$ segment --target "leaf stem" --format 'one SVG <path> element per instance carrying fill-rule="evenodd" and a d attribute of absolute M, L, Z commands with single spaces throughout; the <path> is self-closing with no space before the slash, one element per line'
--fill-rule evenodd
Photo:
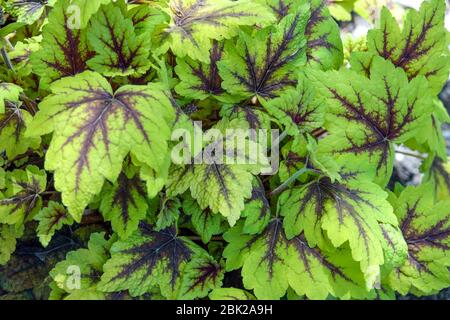
<path fill-rule="evenodd" d="M 423 160 L 427 159 L 426 158 L 420 155 L 414 153 L 402 151 L 396 150 L 395 153 L 401 154 L 406 156 L 413 157 Z"/>
<path fill-rule="evenodd" d="M 0 52 L 5 63 L 8 69 L 13 70 L 14 70 L 11 60 L 10 60 L 7 52 L 5 47 L 2 47 L 0 50 Z"/>
<path fill-rule="evenodd" d="M 306 166 L 296 172 L 291 176 L 283 183 L 275 189 L 269 194 L 270 196 L 271 197 L 276 195 L 282 192 L 290 186 L 295 180 L 303 174 L 309 171 L 315 171 L 314 169 L 308 168 Z"/>

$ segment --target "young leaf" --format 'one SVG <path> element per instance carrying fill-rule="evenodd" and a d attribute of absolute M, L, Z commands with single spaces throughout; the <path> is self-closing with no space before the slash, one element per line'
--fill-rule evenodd
<path fill-rule="evenodd" d="M 309 13 L 307 6 L 301 6 L 295 14 L 291 14 L 283 18 L 277 26 L 259 30 L 252 35 L 241 31 L 236 44 L 232 41 L 227 42 L 223 59 L 218 63 L 219 73 L 223 80 L 222 87 L 230 93 L 240 95 L 244 98 L 251 98 L 255 96 L 266 98 L 272 98 L 280 94 L 283 90 L 296 85 L 297 74 L 291 70 L 296 70 L 306 63 L 306 41 L 304 33 Z"/>
<path fill-rule="evenodd" d="M 383 264 L 383 250 L 382 245 L 383 235 L 379 225 L 380 222 L 395 225 L 397 222 L 390 205 L 386 200 L 387 194 L 379 187 L 371 182 L 357 181 L 350 179 L 343 182 L 331 182 L 329 178 L 320 178 L 304 186 L 287 191 L 280 197 L 279 202 L 280 213 L 285 216 L 284 227 L 288 238 L 292 238 L 304 232 L 306 238 L 311 246 L 323 245 L 324 241 L 322 229 L 326 231 L 327 236 L 335 247 L 339 247 L 348 241 L 354 260 L 361 263 L 361 268 L 366 278 L 367 288 L 371 287 L 379 274 L 379 266 Z"/>
<path fill-rule="evenodd" d="M 329 253 L 318 248 L 310 247 L 302 235 L 297 236 L 290 240 L 287 239 L 282 226 L 283 222 L 279 219 L 274 219 L 260 235 L 247 235 L 242 232 L 242 224 L 237 225 L 224 235 L 225 240 L 229 243 L 223 254 L 226 259 L 226 267 L 227 271 L 233 270 L 242 267 L 242 275 L 245 288 L 254 290 L 257 299 L 278 299 L 285 295 L 287 289 L 291 287 L 300 295 L 305 295 L 312 299 L 324 299 L 330 294 L 341 297 L 347 294 L 354 296 L 360 295 L 365 291 L 363 287 L 364 280 L 358 266 L 350 257 L 348 251 L 337 251 Z"/>
<path fill-rule="evenodd" d="M 7 179 L 7 188 L 3 195 L 0 198 L 0 223 L 21 225 L 23 223 L 32 219 L 35 214 L 39 211 L 42 205 L 42 200 L 41 193 L 45 191 L 47 181 L 47 177 L 45 171 L 41 170 L 35 166 L 29 166 L 24 170 L 15 170 L 9 173 Z"/>
<path fill-rule="evenodd" d="M 381 12 L 381 19 L 379 28 L 369 31 L 367 39 L 367 45 L 370 53 L 376 54 L 390 61 L 397 67 L 403 68 L 407 74 L 410 80 L 418 76 L 424 76 L 428 79 L 434 95 L 436 95 L 442 90 L 442 85 L 448 78 L 450 66 L 450 56 L 448 52 L 447 32 L 444 22 L 446 6 L 445 1 L 439 0 L 433 0 L 429 1 L 424 1 L 419 11 L 409 10 L 402 29 L 400 27 L 395 19 L 385 6 Z"/>
<path fill-rule="evenodd" d="M 145 73 L 150 67 L 149 51 L 150 47 L 150 38 L 144 34 L 140 36 L 136 35 L 132 20 L 125 17 L 120 8 L 113 4 L 106 6 L 102 6 L 91 21 L 91 31 L 88 35 L 89 42 L 96 52 L 96 56 L 89 60 L 87 64 L 94 70 L 101 73 L 106 76 L 118 76 L 137 75 Z"/>
<path fill-rule="evenodd" d="M 178 198 L 172 199 L 164 199 L 162 202 L 161 208 L 156 220 L 155 230 L 159 231 L 174 226 L 177 222 L 180 216 L 180 212 L 181 204 Z"/>
<path fill-rule="evenodd" d="M 319 88 L 320 93 L 326 98 L 328 120 L 325 126 L 330 134 L 321 141 L 321 145 L 337 159 L 342 158 L 342 162 L 350 164 L 356 156 L 371 165 L 372 170 L 377 176 L 377 182 L 384 186 L 391 175 L 393 166 L 393 143 L 401 143 L 412 137 L 422 122 L 432 111 L 427 101 L 430 97 L 425 78 L 418 77 L 409 82 L 405 73 L 402 69 L 396 68 L 389 62 L 378 57 L 373 60 L 370 80 L 352 71 L 343 70 L 336 72 L 321 73 L 311 70 L 310 74 L 314 76 L 314 81 Z"/>
<path fill-rule="evenodd" d="M 70 0 L 56 1 L 55 7 L 51 11 L 48 18 L 48 22 L 43 28 L 42 35 L 41 48 L 36 52 L 31 54 L 31 60 L 34 72 L 41 77 L 41 81 L 48 84 L 63 77 L 76 75 L 88 69 L 86 63 L 91 58 L 93 54 L 88 47 L 86 36 L 87 33 L 85 29 L 81 30 L 77 29 L 70 25 L 70 13 L 67 8 L 70 6 Z"/>
<path fill-rule="evenodd" d="M 295 136 L 301 133 L 310 132 L 313 130 L 322 126 L 324 118 L 324 102 L 316 96 L 314 88 L 310 81 L 303 77 L 301 77 L 296 88 L 288 89 L 279 97 L 268 101 L 262 101 L 263 106 L 283 125 L 288 134 Z"/>
<path fill-rule="evenodd" d="M 67 211 L 65 207 L 57 202 L 50 201 L 46 207 L 40 210 L 40 212 L 36 215 L 35 220 L 39 221 L 39 224 L 37 228 L 37 234 L 42 245 L 46 248 L 56 231 L 61 229 L 65 225 L 71 225 L 73 222 L 73 220 Z"/>
<path fill-rule="evenodd" d="M 408 246 L 408 257 L 405 264 L 395 269 L 389 277 L 389 285 L 403 295 L 411 291 L 422 294 L 428 294 L 450 286 L 449 270 L 450 262 L 448 253 L 450 249 L 450 224 L 449 201 L 434 203 L 433 196 L 433 188 L 428 184 L 424 184 L 419 187 L 407 187 L 394 202 L 395 212 L 399 220 L 401 230 Z"/>
<path fill-rule="evenodd" d="M 153 84 L 145 86 L 123 86 L 114 92 L 108 82 L 99 73 L 85 72 L 76 76 L 62 79 L 52 84 L 52 95 L 48 96 L 40 105 L 40 109 L 28 131 L 30 135 L 42 135 L 55 132 L 46 155 L 46 169 L 55 171 L 55 188 L 62 192 L 63 201 L 76 221 L 80 220 L 84 209 L 101 190 L 105 179 L 114 182 L 119 175 L 124 157 L 130 152 L 141 162 L 159 170 L 165 158 L 169 133 L 168 123 L 173 116 L 172 106 L 160 86 Z"/>
<path fill-rule="evenodd" d="M 209 52 L 211 48 L 211 39 L 219 40 L 231 38 L 237 34 L 240 26 L 254 25 L 255 24 L 264 25 L 273 21 L 273 17 L 267 8 L 251 1 L 245 0 L 232 1 L 228 0 L 170 0 L 167 12 L 170 17 L 170 23 L 161 35 L 163 42 L 163 46 L 166 50 L 170 47 L 174 54 L 181 58 L 188 56 L 193 59 L 206 63 L 209 61 Z"/>
<path fill-rule="evenodd" d="M 148 206 L 147 201 L 147 196 L 142 182 L 137 174 L 137 169 L 133 167 L 126 169 L 120 173 L 117 181 L 113 184 L 107 184 L 103 190 L 99 209 L 106 221 L 111 221 L 112 229 L 118 234 L 120 238 L 125 239 L 137 230 L 139 222 L 144 219 L 147 213 Z"/>
<path fill-rule="evenodd" d="M 198 246 L 186 238 L 177 236 L 173 227 L 159 231 L 154 231 L 151 226 L 142 225 L 140 229 L 126 240 L 115 243 L 111 249 L 111 258 L 104 266 L 104 273 L 101 280 L 100 289 L 105 292 L 128 290 L 132 296 L 138 296 L 150 291 L 154 286 L 159 286 L 163 295 L 167 298 L 174 297 L 183 282 L 188 266 L 193 266 L 197 260 L 207 256 L 206 252 Z M 196 294 L 204 294 L 200 292 Z"/>

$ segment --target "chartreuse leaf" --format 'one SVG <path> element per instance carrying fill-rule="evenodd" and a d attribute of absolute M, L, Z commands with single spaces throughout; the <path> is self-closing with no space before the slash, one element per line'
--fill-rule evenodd
<path fill-rule="evenodd" d="M 19 226 L 15 225 L 4 224 L 0 224 L 0 265 L 6 264 L 10 259 L 13 252 L 15 251 L 16 247 L 17 238 L 19 238 L 22 236 L 24 229 L 23 225 Z"/>
<path fill-rule="evenodd" d="M 111 0 L 98 0 L 94 1 L 90 0 L 71 0 L 72 9 L 73 8 L 77 8 L 77 11 L 74 10 L 74 13 L 80 14 L 79 19 L 79 29 L 83 29 L 87 26 L 90 19 L 99 9 L 101 5 L 105 4 L 105 5 L 111 2 Z"/>
<path fill-rule="evenodd" d="M 251 98 L 255 96 L 266 98 L 272 98 L 280 94 L 283 90 L 296 85 L 297 73 L 291 70 L 297 70 L 306 63 L 306 46 L 305 29 L 309 15 L 308 6 L 304 5 L 298 8 L 296 12 L 285 17 L 275 26 L 259 30 L 252 34 L 241 31 L 237 42 L 231 41 L 226 43 L 223 58 L 218 64 L 219 73 L 223 80 L 222 87 L 232 94 L 240 95 L 244 98 Z"/>
<path fill-rule="evenodd" d="M 0 114 L 6 113 L 5 112 L 5 102 L 8 101 L 15 102 L 19 101 L 19 97 L 23 90 L 22 88 L 14 84 L 10 83 L 0 83 Z"/>
<path fill-rule="evenodd" d="M 428 165 L 426 169 L 428 169 L 424 178 L 425 182 L 429 182 L 433 185 L 435 193 L 435 198 L 438 200 L 450 200 L 450 163 L 446 157 L 445 161 L 437 157 L 431 156 L 424 165 Z"/>
<path fill-rule="evenodd" d="M 13 224 L 20 225 L 25 222 L 31 220 L 40 209 L 42 205 L 42 194 L 45 190 L 47 182 L 47 177 L 45 171 L 35 166 L 29 166 L 24 170 L 16 170 L 7 173 L 6 189 L 2 196 L 0 193 L 0 223 L 5 224 Z"/>
<path fill-rule="evenodd" d="M 324 119 L 324 111 L 325 107 L 323 99 L 316 96 L 314 87 L 311 82 L 304 77 L 301 77 L 296 88 L 287 89 L 280 97 L 267 101 L 262 101 L 263 106 L 283 125 L 288 134 L 295 136 L 301 133 L 310 132 L 313 130 L 322 126 Z"/>
<path fill-rule="evenodd" d="M 267 25 L 275 19 L 267 8 L 252 1 L 244 0 L 233 1 L 227 0 L 170 0 L 166 10 L 170 17 L 170 21 L 166 28 L 161 35 L 163 41 L 162 50 L 166 50 L 170 47 L 176 56 L 183 58 L 187 55 L 191 58 L 206 63 L 209 61 L 209 52 L 211 48 L 211 39 L 219 40 L 231 38 L 237 34 L 240 26 L 249 26 L 257 24 L 263 26 Z"/>
<path fill-rule="evenodd" d="M 342 43 L 340 35 L 339 27 L 330 14 L 328 7 L 330 6 L 326 0 L 258 0 L 258 2 L 264 3 L 271 8 L 280 22 L 286 15 L 294 13 L 304 4 L 310 4 L 310 15 L 305 30 L 305 34 L 307 41 L 307 45 L 306 52 L 309 64 L 320 67 L 325 70 L 332 69 L 338 69 L 341 65 L 343 60 Z"/>
<path fill-rule="evenodd" d="M 393 143 L 402 143 L 414 135 L 424 119 L 433 111 L 428 101 L 430 97 L 425 77 L 417 77 L 409 82 L 406 74 L 402 69 L 396 68 L 389 62 L 377 57 L 372 62 L 370 80 L 352 71 L 344 70 L 337 72 L 320 73 L 311 69 L 310 74 L 319 90 L 319 94 L 325 97 L 327 105 L 327 121 L 325 126 L 329 131 L 329 135 L 321 140 L 321 144 L 334 158 L 350 165 L 356 161 L 350 159 L 358 159 L 370 165 L 378 183 L 384 187 L 392 173 L 394 155 L 393 150 Z"/>
<path fill-rule="evenodd" d="M 250 234 L 257 234 L 261 232 L 265 229 L 269 222 L 271 218 L 271 211 L 270 204 L 266 196 L 264 187 L 262 183 L 259 179 L 255 178 L 252 184 L 252 193 L 250 198 L 246 200 L 244 209 L 241 214 L 242 216 L 246 218 L 243 228 L 243 232 Z"/>
<path fill-rule="evenodd" d="M 144 74 L 150 67 L 151 63 L 149 59 L 150 39 L 147 34 L 137 35 L 135 32 L 133 21 L 125 16 L 120 7 L 112 4 L 106 6 L 102 6 L 91 20 L 91 31 L 88 35 L 89 42 L 97 54 L 91 59 L 87 63 L 92 69 L 106 76 L 122 76 Z"/>
<path fill-rule="evenodd" d="M 224 234 L 224 238 L 229 243 L 223 254 L 226 259 L 226 270 L 230 271 L 242 267 L 243 282 L 246 289 L 253 289 L 257 299 L 278 299 L 285 295 L 288 288 L 292 287 L 298 295 L 305 295 L 311 299 L 325 299 L 329 294 L 339 297 L 347 295 L 356 297 L 365 294 L 364 280 L 357 263 L 352 260 L 348 250 L 335 250 L 327 252 L 316 247 L 310 247 L 304 237 L 300 235 L 288 240 L 283 229 L 283 222 L 279 219 L 274 219 L 260 235 L 248 235 L 242 232 L 242 223 L 237 225 Z"/>
<path fill-rule="evenodd" d="M 101 200 L 99 209 L 106 221 L 111 221 L 112 228 L 121 238 L 125 239 L 137 230 L 139 222 L 145 218 L 148 209 L 147 196 L 143 183 L 140 179 L 137 172 L 137 168 L 129 166 L 125 168 L 119 175 L 117 181 L 113 184 L 107 183 L 104 188 L 101 194 Z"/>
<path fill-rule="evenodd" d="M 135 30 L 137 35 L 144 34 L 151 35 L 159 25 L 163 24 L 166 20 L 166 16 L 164 12 L 158 8 L 145 4 L 137 5 L 128 9 L 127 13 L 127 17 L 132 19 Z M 104 0 L 107 1 L 111 0 Z"/>
<path fill-rule="evenodd" d="M 50 201 L 45 208 L 41 209 L 35 218 L 39 223 L 37 230 L 37 234 L 42 245 L 46 248 L 56 231 L 61 229 L 65 225 L 70 225 L 73 223 L 73 219 L 67 211 L 65 207 L 58 202 Z"/>
<path fill-rule="evenodd" d="M 101 190 L 105 179 L 115 182 L 120 174 L 123 159 L 130 152 L 137 160 L 150 166 L 158 171 L 165 159 L 169 134 L 168 122 L 173 121 L 173 109 L 161 87 L 155 84 L 144 86 L 123 86 L 114 92 L 106 79 L 96 73 L 85 72 L 74 77 L 67 77 L 52 84 L 52 95 L 48 96 L 40 105 L 40 109 L 28 131 L 30 136 L 42 135 L 55 132 L 46 155 L 46 169 L 55 171 L 55 188 L 62 193 L 62 200 L 76 221 L 80 220 L 84 209 Z"/>
<path fill-rule="evenodd" d="M 111 259 L 104 265 L 104 271 L 99 288 L 105 292 L 128 290 L 132 296 L 138 296 L 150 291 L 155 287 L 159 287 L 163 295 L 169 299 L 186 296 L 193 298 L 207 295 L 207 288 L 213 287 L 215 283 L 220 284 L 222 275 L 222 268 L 210 258 L 206 251 L 185 237 L 178 236 L 173 228 L 169 228 L 159 231 L 154 231 L 150 225 L 142 225 L 140 229 L 126 240 L 116 242 L 111 249 Z"/>
<path fill-rule="evenodd" d="M 381 273 L 382 282 L 389 274 L 394 268 L 401 267 L 405 262 L 407 258 L 408 254 L 408 248 L 402 233 L 399 227 L 388 224 L 379 224 L 383 235 L 383 239 L 382 243 L 384 255 L 384 263 L 381 268 L 382 274 Z"/>
<path fill-rule="evenodd" d="M 379 266 L 384 263 L 382 246 L 383 234 L 378 223 L 385 223 L 395 225 L 397 221 L 390 205 L 386 200 L 387 195 L 379 186 L 367 181 L 350 179 L 339 182 L 331 182 L 329 178 L 320 178 L 302 187 L 297 187 L 283 193 L 279 200 L 280 213 L 285 216 L 284 225 L 288 239 L 304 232 L 306 238 L 311 246 L 323 245 L 324 241 L 322 230 L 324 230 L 334 246 L 339 247 L 348 241 L 354 260 L 360 262 L 362 270 L 366 278 L 366 285 L 369 289 L 381 272 Z"/>
<path fill-rule="evenodd" d="M 250 293 L 244 290 L 236 288 L 218 288 L 214 290 L 209 294 L 209 298 L 212 300 L 255 300 L 255 297 Z"/>
<path fill-rule="evenodd" d="M 393 203 L 400 225 L 400 229 L 407 244 L 408 250 L 408 257 L 405 263 L 392 272 L 388 280 L 391 287 L 403 295 L 409 292 L 419 295 L 429 294 L 450 286 L 449 268 L 450 264 L 449 252 L 450 248 L 450 225 L 449 200 L 435 203 L 433 197 L 433 187 L 429 184 L 424 184 L 418 187 L 408 186 Z"/>
<path fill-rule="evenodd" d="M 351 13 L 354 7 L 355 2 L 359 1 L 357 0 L 334 0 L 330 1 L 326 1 L 329 3 L 328 6 L 331 13 L 334 18 L 338 20 L 347 21 L 351 20 Z"/>
<path fill-rule="evenodd" d="M 389 8 L 389 10 L 399 23 L 401 21 L 404 14 L 405 9 L 399 4 L 392 0 L 358 0 L 355 4 L 355 12 L 373 25 L 379 20 L 382 8 L 385 7 Z"/>
<path fill-rule="evenodd" d="M 6 6 L 8 11 L 12 13 L 17 17 L 17 21 L 23 23 L 32 24 L 40 18 L 43 14 L 48 6 L 52 6 L 57 0 L 48 0 L 44 1 L 40 0 L 8 0 Z"/>
<path fill-rule="evenodd" d="M 199 206 L 195 199 L 187 195 L 184 199 L 182 206 L 184 213 L 191 216 L 191 223 L 197 234 L 199 234 L 203 242 L 207 243 L 211 240 L 212 236 L 221 233 L 222 228 L 221 227 L 222 217 L 220 214 L 214 213 L 208 208 L 202 210 Z"/>
<path fill-rule="evenodd" d="M 204 63 L 187 57 L 183 58 L 177 58 L 177 64 L 175 70 L 180 80 L 179 84 L 175 88 L 177 93 L 187 98 L 202 100 L 209 97 L 213 97 L 222 100 L 226 91 L 221 86 L 222 80 L 219 74 L 217 64 L 221 59 L 224 51 L 224 42 L 213 41 L 213 44 L 210 53 L 208 63 Z"/>
<path fill-rule="evenodd" d="M 367 38 L 367 44 L 369 52 L 380 56 L 390 61 L 397 67 L 403 68 L 407 74 L 410 80 L 418 76 L 425 76 L 428 80 L 433 94 L 436 95 L 441 91 L 442 85 L 448 78 L 450 66 L 450 56 L 448 52 L 447 32 L 444 22 L 446 6 L 445 1 L 439 0 L 423 1 L 419 11 L 409 9 L 402 30 L 397 22 L 388 9 L 384 7 L 381 12 L 380 27 L 369 31 Z"/>
<path fill-rule="evenodd" d="M 97 299 L 104 299 L 103 293 L 97 289 L 99 278 L 102 272 L 104 264 L 109 257 L 109 251 L 114 240 L 114 237 L 106 241 L 104 233 L 93 233 L 90 237 L 88 244 L 88 248 L 84 248 L 69 252 L 66 256 L 66 259 L 58 263 L 50 272 L 50 274 L 57 289 L 61 291 L 62 297 L 70 300 L 72 295 L 83 296 L 83 299 L 87 299 L 90 297 Z"/>
<path fill-rule="evenodd" d="M 70 0 L 56 1 L 55 7 L 51 11 L 48 18 L 48 22 L 43 28 L 41 45 L 40 49 L 31 55 L 31 60 L 34 72 L 41 77 L 41 82 L 48 83 L 66 76 L 72 76 L 87 70 L 86 61 L 90 59 L 93 54 L 88 47 L 86 36 L 87 32 L 86 29 L 81 30 L 71 26 L 70 22 L 71 16 L 68 10 L 70 4 Z"/>

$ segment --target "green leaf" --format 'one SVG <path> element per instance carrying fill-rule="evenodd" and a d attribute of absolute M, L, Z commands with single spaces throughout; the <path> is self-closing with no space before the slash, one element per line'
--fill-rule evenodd
<path fill-rule="evenodd" d="M 106 221 L 111 221 L 112 229 L 118 234 L 120 238 L 125 239 L 137 230 L 139 222 L 145 218 L 148 210 L 147 197 L 142 181 L 140 180 L 135 167 L 129 167 L 120 173 L 117 181 L 113 184 L 107 183 L 101 195 L 101 201 L 99 209 Z"/>
<path fill-rule="evenodd" d="M 69 225 L 73 224 L 73 220 L 69 214 L 64 206 L 57 202 L 50 201 L 46 207 L 40 210 L 38 214 L 36 215 L 35 220 L 39 221 L 39 224 L 37 228 L 37 234 L 41 243 L 45 247 L 47 247 L 52 238 L 56 231 L 61 229 L 65 225 Z"/>
<path fill-rule="evenodd" d="M 325 126 L 329 131 L 329 135 L 320 142 L 324 149 L 331 154 L 334 158 L 350 165 L 360 161 L 370 165 L 371 171 L 376 174 L 376 180 L 380 185 L 384 186 L 391 175 L 393 167 L 393 143 L 403 143 L 413 136 L 424 120 L 433 110 L 427 102 L 430 98 L 425 77 L 418 77 L 409 82 L 404 70 L 395 67 L 389 62 L 378 57 L 372 61 L 370 80 L 352 71 L 342 70 L 335 72 L 320 73 L 312 70 L 310 74 L 320 93 L 326 99 L 327 107 L 327 121 Z M 356 156 L 359 160 L 355 162 Z"/>
<path fill-rule="evenodd" d="M 19 101 L 19 97 L 23 90 L 22 88 L 14 84 L 10 83 L 0 83 L 0 114 L 3 114 L 5 111 L 5 102 L 9 101 L 11 102 L 15 102 Z"/>
<path fill-rule="evenodd" d="M 24 231 L 22 226 L 18 228 L 16 225 L 0 224 L 0 265 L 5 265 L 10 259 L 12 254 L 16 248 L 16 242 L 17 238 L 21 237 Z"/>
<path fill-rule="evenodd" d="M 13 224 L 20 225 L 27 221 L 32 220 L 34 216 L 40 209 L 42 205 L 42 198 L 41 193 L 45 191 L 47 180 L 46 172 L 35 166 L 29 166 L 24 170 L 15 170 L 7 174 L 7 188 L 3 195 L 0 198 L 0 223 L 7 224 Z"/>
<path fill-rule="evenodd" d="M 266 196 L 266 192 L 262 183 L 259 179 L 253 179 L 252 188 L 252 193 L 250 198 L 246 200 L 244 209 L 241 214 L 242 216 L 246 218 L 243 228 L 243 231 L 248 234 L 257 234 L 263 231 L 267 226 L 271 218 L 271 211 L 270 204 Z"/>
<path fill-rule="evenodd" d="M 450 286 L 449 268 L 450 264 L 449 254 L 450 246 L 450 227 L 449 200 L 435 203 L 433 197 L 433 189 L 430 184 L 424 184 L 418 187 L 407 187 L 394 202 L 395 213 L 399 219 L 400 229 L 406 241 L 408 250 L 408 257 L 404 265 L 397 268 L 390 274 L 389 285 L 403 295 L 409 292 L 422 295 L 429 294 Z"/>
<path fill-rule="evenodd" d="M 197 61 L 188 57 L 182 58 L 177 58 L 177 63 L 175 70 L 180 80 L 179 84 L 175 88 L 177 93 L 187 98 L 203 100 L 209 97 L 213 97 L 219 100 L 224 99 L 225 90 L 223 90 L 221 86 L 222 80 L 218 72 L 217 64 L 222 58 L 224 50 L 224 44 L 213 40 L 213 43 L 207 63 Z"/>
<path fill-rule="evenodd" d="M 133 22 L 130 18 L 126 18 L 119 7 L 112 4 L 106 6 L 102 6 L 96 15 L 92 18 L 91 25 L 91 31 L 88 35 L 88 39 L 90 44 L 96 52 L 96 56 L 91 59 L 87 62 L 88 66 L 94 70 L 101 73 L 106 76 L 118 76 L 137 75 L 145 73 L 150 67 L 149 51 L 150 47 L 150 38 L 145 34 L 138 36 L 135 32 Z"/>
<path fill-rule="evenodd" d="M 67 77 L 52 84 L 52 95 L 48 96 L 40 105 L 40 109 L 28 131 L 29 136 L 42 135 L 55 132 L 46 155 L 46 169 L 55 171 L 55 188 L 62 193 L 62 200 L 76 221 L 80 221 L 84 209 L 100 191 L 106 179 L 112 182 L 116 181 L 121 171 L 123 159 L 130 152 L 139 161 L 148 165 L 158 172 L 164 161 L 167 150 L 167 141 L 170 133 L 168 124 L 173 116 L 172 106 L 159 85 L 151 84 L 144 86 L 123 86 L 114 92 L 106 79 L 96 73 L 85 72 L 74 77 Z"/>
<path fill-rule="evenodd" d="M 99 9 L 101 5 L 105 5 L 111 2 L 111 0 L 98 0 L 94 1 L 90 0 L 71 0 L 71 4 L 74 8 L 78 8 L 79 9 L 80 19 L 79 24 L 80 29 L 84 29 L 88 24 L 88 23 L 93 15 L 98 12 Z"/>
<path fill-rule="evenodd" d="M 285 216 L 284 228 L 289 239 L 294 237 L 304 232 L 306 238 L 311 246 L 323 246 L 326 239 L 324 239 L 323 230 L 336 248 L 348 242 L 350 247 L 353 259 L 361 264 L 361 269 L 365 275 L 367 288 L 371 288 L 380 273 L 380 265 L 384 264 L 383 253 L 383 234 L 378 223 L 386 223 L 396 225 L 397 222 L 390 205 L 386 200 L 387 194 L 378 186 L 368 181 L 348 179 L 341 182 L 333 182 L 328 178 L 320 178 L 303 186 L 295 188 L 285 192 L 280 196 L 279 205 L 281 215 Z"/>
<path fill-rule="evenodd" d="M 330 11 L 332 15 L 335 19 L 344 21 L 348 21 L 352 20 L 351 13 L 354 7 L 355 2 L 359 1 L 357 0 L 334 0 L 330 1 L 327 2 L 331 3 L 328 6 Z"/>
<path fill-rule="evenodd" d="M 262 101 L 263 106 L 283 125 L 288 134 L 295 136 L 301 133 L 310 132 L 322 126 L 324 119 L 324 101 L 315 94 L 315 89 L 311 82 L 304 77 L 301 77 L 296 88 L 287 89 L 280 97 L 267 101 Z"/>
<path fill-rule="evenodd" d="M 301 6 L 295 14 L 291 14 L 285 17 L 275 26 L 259 30 L 252 34 L 240 32 L 237 42 L 229 41 L 225 46 L 225 52 L 222 60 L 218 63 L 219 73 L 223 80 L 222 87 L 232 94 L 240 95 L 244 98 L 251 98 L 255 96 L 266 98 L 272 98 L 280 94 L 283 90 L 296 85 L 297 74 L 291 70 L 296 70 L 306 63 L 306 46 L 305 29 L 309 13 L 306 6 Z"/>
<path fill-rule="evenodd" d="M 221 229 L 222 216 L 214 213 L 208 208 L 201 210 L 197 202 L 191 196 L 185 196 L 183 203 L 183 209 L 184 213 L 191 216 L 191 222 L 197 234 L 199 234 L 201 238 L 204 243 L 209 243 L 213 235 L 221 234 L 222 227 Z"/>
<path fill-rule="evenodd" d="M 155 228 L 158 232 L 159 231 L 175 225 L 178 220 L 180 216 L 180 212 L 181 204 L 178 198 L 172 199 L 163 199 L 160 211 L 157 217 Z"/>
<path fill-rule="evenodd" d="M 255 297 L 250 293 L 244 290 L 236 288 L 218 288 L 214 290 L 209 294 L 209 298 L 212 300 L 255 300 Z"/>
<path fill-rule="evenodd" d="M 48 6 L 52 6 L 57 0 L 49 0 L 45 1 L 37 0 L 29 0 L 25 1 L 21 0 L 8 0 L 7 7 L 8 11 L 13 13 L 17 18 L 17 22 L 29 24 L 31 25 L 41 17 L 45 11 Z"/>
<path fill-rule="evenodd" d="M 427 161 L 431 160 L 431 164 L 429 169 L 426 173 L 424 180 L 426 182 L 430 181 L 433 187 L 435 194 L 435 198 L 438 200 L 446 200 L 450 199 L 450 163 L 446 157 L 446 161 L 444 161 L 438 157 L 431 156 Z"/>
<path fill-rule="evenodd" d="M 442 90 L 442 85 L 448 78 L 450 66 L 450 56 L 448 53 L 448 44 L 446 39 L 447 33 L 444 22 L 446 8 L 445 1 L 439 0 L 432 0 L 430 1 L 424 1 L 419 11 L 409 10 L 402 29 L 387 8 L 383 8 L 381 12 L 380 27 L 376 29 L 369 31 L 367 38 L 367 45 L 370 53 L 376 54 L 390 61 L 397 67 L 403 68 L 407 74 L 410 80 L 418 76 L 425 76 L 428 80 L 434 96 Z"/>
<path fill-rule="evenodd" d="M 192 276 L 192 268 L 199 267 L 197 259 L 201 259 L 209 257 L 206 252 L 187 238 L 178 236 L 173 228 L 155 231 L 148 225 L 142 225 L 140 230 L 125 240 L 116 242 L 111 249 L 111 259 L 104 265 L 104 273 L 101 280 L 100 289 L 105 292 L 110 292 L 122 290 L 128 290 L 132 296 L 138 296 L 150 291 L 156 286 L 160 287 L 162 294 L 168 299 L 176 297 L 180 288 L 187 283 L 196 283 Z M 205 294 L 201 290 L 188 292 L 196 296 Z M 209 272 L 207 278 L 212 277 Z"/>
<path fill-rule="evenodd" d="M 66 259 L 57 263 L 55 267 L 50 271 L 50 275 L 55 283 L 57 288 L 63 292 L 62 294 L 71 294 L 84 291 L 88 289 L 93 290 L 98 292 L 97 287 L 99 277 L 102 272 L 104 264 L 109 257 L 109 251 L 113 242 L 113 238 L 106 240 L 104 233 L 92 233 L 88 244 L 88 248 L 84 248 L 69 252 L 66 256 Z"/>
<path fill-rule="evenodd" d="M 257 24 L 263 26 L 273 21 L 273 17 L 267 8 L 251 1 L 245 0 L 232 1 L 228 0 L 170 0 L 166 10 L 170 18 L 170 22 L 167 27 L 162 33 L 161 37 L 163 41 L 162 50 L 170 48 L 176 56 L 182 58 L 188 56 L 193 59 L 206 63 L 209 61 L 209 52 L 211 48 L 211 39 L 219 40 L 232 38 L 237 34 L 240 26 L 249 26 Z"/>
<path fill-rule="evenodd" d="M 260 235 L 248 235 L 242 233 L 242 224 L 237 225 L 224 235 L 225 240 L 229 243 L 223 254 L 226 259 L 226 270 L 230 271 L 242 267 L 243 282 L 246 289 L 253 289 L 257 299 L 278 299 L 285 295 L 288 288 L 293 288 L 298 295 L 305 295 L 311 299 L 324 299 L 330 294 L 335 296 L 342 297 L 348 294 L 355 296 L 362 295 L 365 291 L 363 287 L 364 280 L 358 266 L 350 257 L 348 250 L 329 252 L 316 248 L 310 247 L 302 235 L 297 236 L 289 241 L 284 233 L 283 222 L 279 219 L 274 219 Z"/>
<path fill-rule="evenodd" d="M 51 11 L 48 18 L 48 22 L 43 28 L 41 46 L 39 50 L 31 54 L 31 61 L 33 68 L 33 72 L 40 76 L 43 83 L 48 84 L 63 77 L 72 76 L 87 70 L 86 62 L 92 57 L 93 53 L 88 47 L 86 36 L 87 31 L 74 28 L 70 26 L 70 15 L 68 8 L 70 4 L 70 0 L 57 1 L 55 6 Z"/>

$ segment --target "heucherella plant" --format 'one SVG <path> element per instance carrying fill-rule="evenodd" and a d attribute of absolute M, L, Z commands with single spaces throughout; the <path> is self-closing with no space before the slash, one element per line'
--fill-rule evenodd
<path fill-rule="evenodd" d="M 0 275 L 26 263 L 20 253 L 31 251 L 47 269 L 32 273 L 50 281 L 34 281 L 49 290 L 39 298 L 58 299 L 391 299 L 404 295 L 432 295 L 450 286 L 450 170 L 441 126 L 450 119 L 438 96 L 450 74 L 449 36 L 444 23 L 446 7 L 445 0 L 425 0 L 419 10 L 407 10 L 402 18 L 385 7 L 375 16 L 368 16 L 374 1 L 282 0 L 222 0 L 94 1 L 80 0 L 24 1 L 0 1 L 0 241 Z M 403 186 L 393 176 L 399 147 L 421 160 L 422 184 Z M 350 19 L 353 8 L 375 22 L 366 37 L 343 41 L 337 19 Z M 14 290 L 0 282 L 0 295 Z"/>

